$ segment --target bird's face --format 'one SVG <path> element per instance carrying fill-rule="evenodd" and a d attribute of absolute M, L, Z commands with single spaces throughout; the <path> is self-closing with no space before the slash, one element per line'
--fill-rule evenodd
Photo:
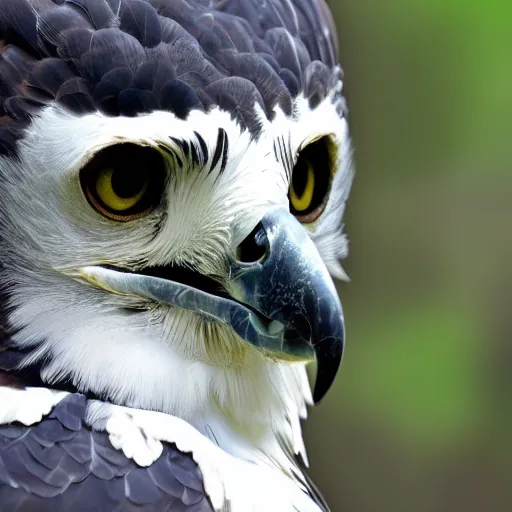
<path fill-rule="evenodd" d="M 332 96 L 312 111 L 304 99 L 297 98 L 293 119 L 277 110 L 272 123 L 262 113 L 260 137 L 254 139 L 222 110 L 192 111 L 185 121 L 161 110 L 133 118 L 107 117 L 98 113 L 79 117 L 52 106 L 43 111 L 20 143 L 19 160 L 2 160 L 0 236 L 4 244 L 3 279 L 9 292 L 10 322 L 15 343 L 32 350 L 29 361 L 46 360 L 44 373 L 48 381 L 70 378 L 79 388 L 101 393 L 105 386 L 120 392 L 123 380 L 136 379 L 143 390 L 148 374 L 156 383 L 160 375 L 178 371 L 177 359 L 189 361 L 186 372 L 194 372 L 194 363 L 203 363 L 215 368 L 243 368 L 256 357 L 274 363 L 318 360 L 320 365 L 315 398 L 321 398 L 331 383 L 340 361 L 344 335 L 341 307 L 328 271 L 342 275 L 338 260 L 346 254 L 346 242 L 341 233 L 341 218 L 351 182 L 350 153 L 346 122 L 338 113 Z"/>

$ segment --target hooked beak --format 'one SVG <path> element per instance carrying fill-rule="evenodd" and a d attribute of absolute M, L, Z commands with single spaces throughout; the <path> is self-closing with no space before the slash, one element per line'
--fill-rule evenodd
<path fill-rule="evenodd" d="M 286 326 L 283 333 L 291 352 L 302 351 L 305 344 L 313 349 L 317 360 L 317 374 L 314 392 L 314 400 L 317 404 L 327 392 L 334 380 L 341 361 L 344 343 L 344 319 L 341 305 L 332 280 L 316 248 L 302 225 L 287 210 L 279 209 L 265 215 L 253 233 L 257 245 L 266 246 L 266 255 L 261 262 L 249 266 L 241 264 L 235 272 L 234 281 L 241 292 L 240 301 L 248 304 L 267 317 Z"/>
<path fill-rule="evenodd" d="M 266 214 L 242 245 L 250 238 L 249 243 L 261 249 L 262 257 L 254 262 L 233 261 L 231 265 L 229 280 L 225 287 L 229 293 L 207 292 L 179 278 L 179 271 L 160 272 L 127 272 L 99 266 L 83 267 L 78 276 L 99 287 L 118 294 L 135 295 L 163 304 L 194 311 L 228 325 L 243 339 L 271 357 L 282 360 L 305 361 L 317 360 L 317 374 L 313 400 L 318 403 L 332 385 L 341 361 L 344 343 L 344 322 L 342 308 L 332 280 L 316 248 L 301 224 L 284 208 Z"/>

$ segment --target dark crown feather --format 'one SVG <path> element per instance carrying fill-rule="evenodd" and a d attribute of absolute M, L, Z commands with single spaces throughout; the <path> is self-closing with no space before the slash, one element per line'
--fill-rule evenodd
<path fill-rule="evenodd" d="M 333 24 L 323 0 L 267 0 L 148 0 L 0 0 L 0 120 L 0 154 L 13 154 L 15 142 L 33 115 L 46 105 L 55 102 L 78 114 L 96 111 L 112 116 L 131 116 L 155 110 L 169 110 L 184 119 L 192 108 L 206 110 L 216 105 L 228 110 L 241 125 L 256 137 L 259 129 L 253 105 L 258 103 L 270 119 L 277 104 L 291 116 L 293 97 L 302 92 L 310 98 L 312 108 L 325 97 L 337 78 L 337 54 Z"/>

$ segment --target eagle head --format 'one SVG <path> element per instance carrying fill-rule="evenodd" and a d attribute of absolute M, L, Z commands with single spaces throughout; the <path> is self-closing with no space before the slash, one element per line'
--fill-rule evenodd
<path fill-rule="evenodd" d="M 319 365 L 313 399 L 320 400 L 331 385 L 341 359 L 345 332 L 341 306 L 330 275 L 344 277 L 339 261 L 348 251 L 340 224 L 352 177 L 351 152 L 332 20 L 322 0 L 281 2 L 219 1 L 80 0 L 0 2 L 0 202 L 0 278 L 3 339 L 0 350 L 0 367 L 30 381 L 68 388 L 118 404 L 166 412 L 184 418 L 203 432 L 213 431 L 221 445 L 225 428 L 252 439 L 300 438 L 298 422 L 311 398 L 305 365 L 316 359 Z"/>

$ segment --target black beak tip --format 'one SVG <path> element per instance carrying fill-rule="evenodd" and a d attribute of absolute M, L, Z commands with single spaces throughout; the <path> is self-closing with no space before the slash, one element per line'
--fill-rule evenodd
<path fill-rule="evenodd" d="M 329 341 L 323 341 L 321 345 L 316 347 L 317 369 L 317 373 L 313 396 L 314 404 L 317 405 L 325 396 L 331 387 L 337 374 L 342 359 L 344 343 L 344 336 L 333 338 Z"/>

